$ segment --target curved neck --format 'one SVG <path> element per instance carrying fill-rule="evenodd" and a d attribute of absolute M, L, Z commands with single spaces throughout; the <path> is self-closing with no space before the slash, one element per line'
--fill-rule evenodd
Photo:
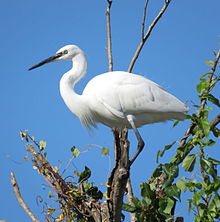
<path fill-rule="evenodd" d="M 75 56 L 72 60 L 72 68 L 62 76 L 61 81 L 60 79 L 60 84 L 65 85 L 67 85 L 71 87 L 71 88 L 85 75 L 87 67 L 87 64 L 85 56 L 83 52 L 82 53 Z"/>
<path fill-rule="evenodd" d="M 87 66 L 86 59 L 84 54 L 83 52 L 79 54 L 78 54 L 72 59 L 73 65 L 72 69 L 71 69 L 63 75 L 60 81 L 60 92 L 63 99 L 65 103 L 68 107 L 75 115 L 79 116 L 80 114 L 80 109 L 84 104 L 84 100 L 81 95 L 79 95 L 75 92 L 73 88 L 76 83 L 85 75 Z"/>

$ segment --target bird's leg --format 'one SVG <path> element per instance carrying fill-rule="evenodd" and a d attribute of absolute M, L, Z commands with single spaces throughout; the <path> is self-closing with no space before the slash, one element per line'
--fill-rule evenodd
<path fill-rule="evenodd" d="M 141 136 L 134 123 L 133 118 L 131 115 L 128 115 L 127 118 L 135 134 L 138 141 L 138 144 L 137 149 L 133 157 L 131 158 L 130 163 L 130 167 L 136 159 L 143 149 L 145 144 Z"/>

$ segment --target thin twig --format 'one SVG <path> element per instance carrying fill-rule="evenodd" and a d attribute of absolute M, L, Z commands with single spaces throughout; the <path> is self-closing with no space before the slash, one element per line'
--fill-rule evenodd
<path fill-rule="evenodd" d="M 220 58 L 220 49 L 217 53 L 213 63 L 213 65 L 211 69 L 211 71 L 209 75 L 209 84 L 211 84 L 213 76 L 216 70 L 217 65 Z M 204 109 L 207 99 L 208 98 L 202 98 L 201 101 L 201 106 L 200 104 L 201 109 Z M 203 93 L 204 94 L 206 94 L 213 88 L 209 87 L 211 88 Z M 218 82 L 218 79 L 217 80 Z"/>
<path fill-rule="evenodd" d="M 172 0 L 165 0 L 165 2 L 162 8 L 158 14 L 149 27 L 145 35 L 144 36 L 144 37 L 140 43 L 133 57 L 128 69 L 128 72 L 131 72 L 138 57 L 146 41 L 149 37 L 152 31 L 155 26 L 166 10 L 168 6 L 171 1 Z"/>
<path fill-rule="evenodd" d="M 107 0 L 108 3 L 106 12 L 106 16 L 107 30 L 107 36 L 108 46 L 107 48 L 108 56 L 109 70 L 110 72 L 113 71 L 113 62 L 112 49 L 112 45 L 111 32 L 110 11 L 112 3 L 112 0 Z"/>
<path fill-rule="evenodd" d="M 181 163 L 190 152 L 194 147 L 194 145 L 191 145 L 187 147 L 187 150 L 183 156 L 175 160 L 177 161 L 173 162 L 178 165 Z M 220 114 L 219 114 L 210 122 L 210 126 L 211 130 L 213 128 L 220 123 Z M 201 139 L 205 137 L 205 135 L 203 132 L 200 136 Z M 184 142 L 183 146 L 185 143 L 185 138 L 184 140 L 183 144 Z M 179 148 L 181 147 L 180 145 Z"/>
<path fill-rule="evenodd" d="M 15 192 L 16 197 L 20 205 L 31 219 L 34 222 L 40 222 L 37 218 L 31 211 L 29 207 L 27 206 L 22 197 L 20 192 L 19 187 L 16 180 L 15 176 L 13 172 L 11 172 L 11 183 L 13 187 L 14 192 Z"/>
<path fill-rule="evenodd" d="M 146 0 L 145 7 L 144 5 L 144 10 L 142 22 L 142 42 L 144 40 L 145 28 L 146 17 L 147 13 L 147 9 L 149 1 L 150 0 Z"/>
<path fill-rule="evenodd" d="M 181 140 L 179 146 L 180 147 L 184 146 L 188 138 L 192 133 L 197 124 L 195 122 L 191 122 L 191 124 L 187 131 L 186 132 L 184 136 Z M 209 79 L 209 83 L 213 82 L 212 81 L 213 76 L 216 70 L 218 62 L 219 62 L 220 56 L 220 49 L 217 53 L 213 63 L 213 65 L 210 72 Z M 207 98 L 202 98 L 200 102 L 200 108 L 201 106 L 200 110 L 204 109 L 205 105 L 207 101 Z M 209 91 L 206 91 L 205 94 L 210 93 L 208 92 L 212 89 L 210 87 Z"/>

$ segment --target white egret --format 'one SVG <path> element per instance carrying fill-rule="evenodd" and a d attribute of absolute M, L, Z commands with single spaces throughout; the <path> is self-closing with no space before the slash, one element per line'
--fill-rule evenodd
<path fill-rule="evenodd" d="M 137 128 L 147 124 L 175 119 L 179 120 L 183 120 L 188 109 L 183 103 L 175 97 L 167 92 L 154 82 L 142 76 L 122 71 L 116 71 L 104 73 L 97 76 L 90 80 L 83 91 L 82 95 L 77 94 L 74 90 L 75 84 L 85 75 L 87 66 L 86 58 L 83 51 L 77 45 L 67 45 L 58 50 L 55 55 L 45 60 L 30 68 L 29 70 L 31 70 L 47 63 L 55 61 L 68 60 L 72 61 L 73 67 L 63 75 L 60 81 L 60 93 L 65 103 L 72 113 L 75 114 L 86 128 L 96 127 L 96 123 L 101 123 L 112 128 L 124 128 L 133 129 L 138 141 L 138 147 L 136 152 L 131 161 L 131 165 L 142 150 L 144 146 L 144 142 Z"/>

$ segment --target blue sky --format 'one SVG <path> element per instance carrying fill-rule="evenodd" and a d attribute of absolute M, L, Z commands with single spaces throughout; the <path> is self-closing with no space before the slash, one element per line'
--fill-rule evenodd
<path fill-rule="evenodd" d="M 1 172 L 1 180 L 0 187 L 1 199 L 0 203 L 1 207 L 0 219 L 6 219 L 11 222 L 18 221 L 30 221 L 18 204 L 13 193 L 10 183 L 10 172 L 14 170 L 23 196 L 29 206 L 39 218 L 43 221 L 42 206 L 35 201 L 39 195 L 47 202 L 48 188 L 43 179 L 32 168 L 31 161 L 25 161 L 24 156 L 26 155 L 24 143 L 19 139 L 19 131 L 26 129 L 39 140 L 47 140 L 48 159 L 54 166 L 58 166 L 64 169 L 71 157 L 70 147 L 74 145 L 78 148 L 87 149 L 87 144 L 94 144 L 106 147 L 112 150 L 110 156 L 112 164 L 110 165 L 107 157 L 101 157 L 99 148 L 93 147 L 86 153 L 81 155 L 68 169 L 67 175 L 73 172 L 77 168 L 80 172 L 86 164 L 93 172 L 92 178 L 102 190 L 106 181 L 113 163 L 113 141 L 110 129 L 101 125 L 89 135 L 78 119 L 72 115 L 63 102 L 59 92 L 59 79 L 72 65 L 68 62 L 62 62 L 51 64 L 31 72 L 27 71 L 28 68 L 51 55 L 64 45 L 71 44 L 79 45 L 86 53 L 88 61 L 87 75 L 76 87 L 77 92 L 81 93 L 87 82 L 93 77 L 108 70 L 106 47 L 107 45 L 105 15 L 106 1 L 38 0 L 8 0 L 1 3 L 0 13 L 1 74 L 0 88 L 1 102 L 0 130 L 1 140 L 0 158 Z M 191 100 L 195 103 L 199 103 L 195 91 L 195 87 L 201 74 L 208 72 L 209 68 L 204 63 L 204 59 L 212 59 L 212 50 L 218 48 L 219 34 L 219 14 L 220 2 L 216 0 L 209 1 L 201 0 L 186 0 L 182 1 L 173 1 L 157 26 L 143 50 L 132 72 L 143 75 L 156 82 L 183 101 Z M 114 70 L 126 70 L 140 40 L 141 32 L 141 22 L 145 0 L 136 1 L 126 0 L 119 1 L 115 0 L 112 7 L 112 24 L 113 46 Z M 140 131 L 146 143 L 145 149 L 134 165 L 131 172 L 136 195 L 139 195 L 138 184 L 148 178 L 156 165 L 155 161 L 157 151 L 173 141 L 181 138 L 188 125 L 187 121 L 172 129 L 172 122 L 144 126 Z M 150 1 L 149 13 L 147 19 L 147 25 L 157 13 L 164 1 Z M 192 220 L 187 211 L 186 199 L 183 199 L 178 209 L 177 214 L 185 217 L 187 222 Z M 136 140 L 132 132 L 130 133 L 131 149 L 134 152 L 136 145 Z M 170 150 L 162 161 L 168 161 L 175 150 Z M 215 155 L 220 155 L 216 147 L 210 151 Z"/>

